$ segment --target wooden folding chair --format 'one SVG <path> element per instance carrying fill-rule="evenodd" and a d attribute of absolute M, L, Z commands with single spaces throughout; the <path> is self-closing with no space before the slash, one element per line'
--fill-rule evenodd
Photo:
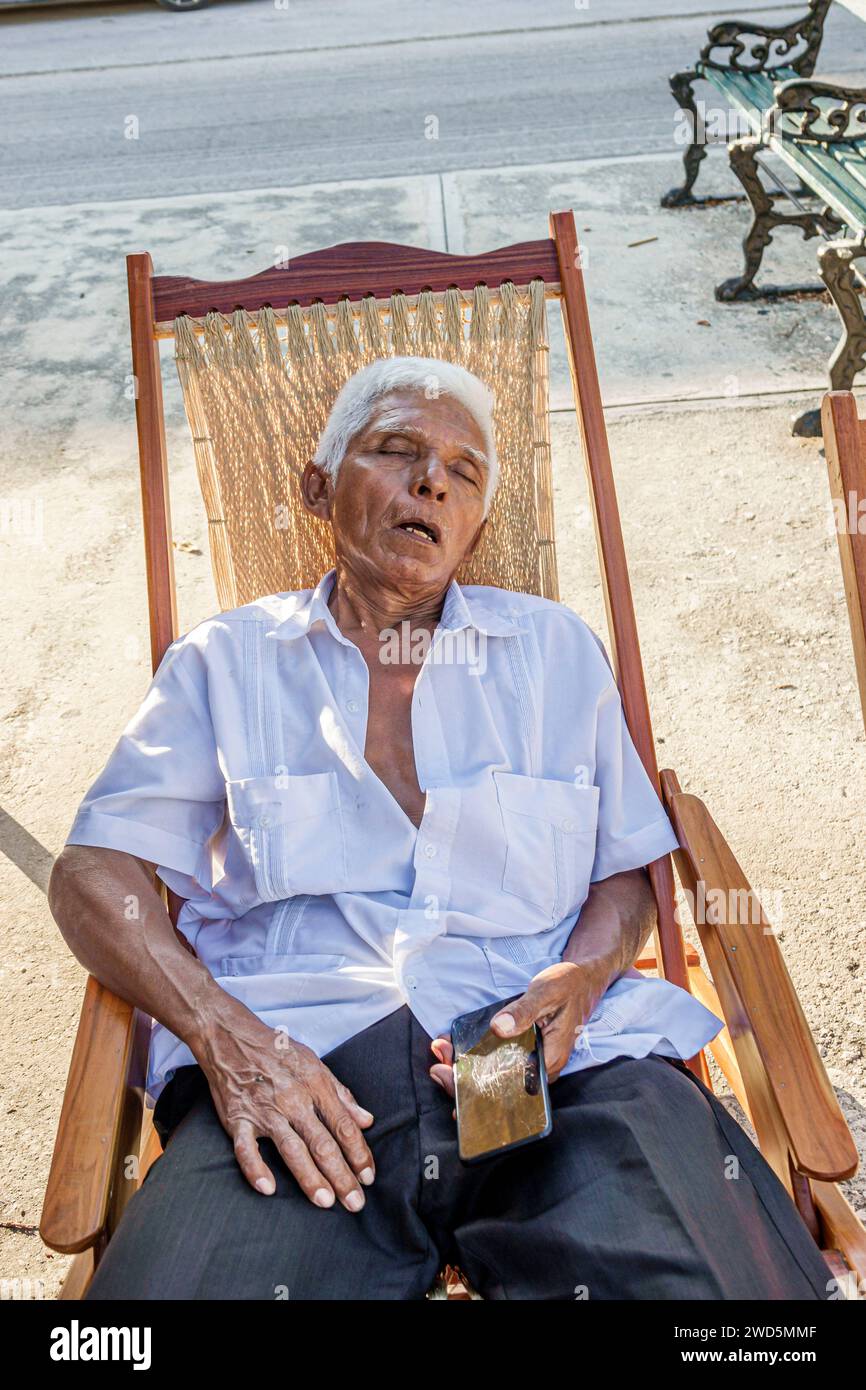
<path fill-rule="evenodd" d="M 495 422 L 504 477 L 490 521 L 491 543 L 471 578 L 556 595 L 547 437 L 545 300 L 559 300 L 594 518 L 613 663 L 632 737 L 650 777 L 659 786 L 679 839 L 676 866 L 694 912 L 710 975 L 684 940 L 676 915 L 673 867 L 668 856 L 649 867 L 659 913 L 654 949 L 638 963 L 691 991 L 728 1024 L 710 1048 L 753 1125 L 762 1148 L 828 1260 L 828 1278 L 848 1279 L 847 1292 L 866 1278 L 866 1233 L 836 1185 L 857 1169 L 857 1153 L 767 919 L 739 906 L 756 901 L 745 876 L 701 800 L 681 791 L 673 771 L 659 777 L 572 212 L 550 217 L 550 237 L 475 256 L 457 256 L 382 243 L 354 243 L 318 251 L 245 280 L 217 283 L 154 275 L 149 254 L 127 260 L 153 666 L 177 634 L 159 339 L 174 336 L 207 513 L 221 605 L 300 586 L 298 515 L 278 543 L 269 517 L 264 557 L 247 554 L 256 543 L 256 487 L 273 499 L 295 487 L 285 454 L 314 436 L 351 364 L 394 349 L 476 363 L 479 341 L 494 342 L 496 389 L 506 397 Z M 127 1202 L 160 1149 L 143 1101 L 148 1021 L 90 977 L 69 1072 L 40 1229 L 49 1247 L 76 1255 L 61 1297 L 80 1298 Z M 319 532 L 308 539 L 306 565 L 325 554 Z M 229 491 L 244 490 L 243 507 L 233 508 Z M 708 1081 L 704 1056 L 690 1063 Z M 246 451 L 243 473 L 237 473 L 236 451 Z M 174 921 L 180 903 L 168 895 Z"/>
<path fill-rule="evenodd" d="M 863 718 L 866 726 L 866 421 L 859 418 L 853 393 L 840 391 L 826 393 L 822 403 L 822 425 L 836 532 L 839 548 Z"/>

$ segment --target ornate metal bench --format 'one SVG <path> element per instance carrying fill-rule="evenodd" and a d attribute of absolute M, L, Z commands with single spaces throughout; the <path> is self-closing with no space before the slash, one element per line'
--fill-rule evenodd
<path fill-rule="evenodd" d="M 866 90 L 812 78 L 831 0 L 809 0 L 808 13 L 798 20 L 777 27 L 737 20 L 714 25 L 695 68 L 671 76 L 671 92 L 691 123 L 691 141 L 684 156 L 686 178 L 683 186 L 669 191 L 661 201 L 666 208 L 698 203 L 692 191 L 706 149 L 705 120 L 695 102 L 693 84 L 700 78 L 711 83 L 752 133 L 728 144 L 730 162 L 749 199 L 754 216 L 744 241 L 745 263 L 743 273 L 716 286 L 716 299 L 726 302 L 795 293 L 809 287 L 756 287 L 754 281 L 765 250 L 778 226 L 797 226 L 807 239 L 819 235 L 825 239 L 818 251 L 818 272 L 842 319 L 843 335 L 829 362 L 830 383 L 833 390 L 847 390 L 866 362 L 866 321 L 855 281 L 866 282 L 854 261 L 866 254 Z M 821 435 L 820 409 L 799 414 L 792 425 L 795 435 Z M 792 187 L 757 156 L 769 151 L 797 176 L 798 184 Z M 804 208 L 800 198 L 817 196 L 823 205 L 819 210 Z M 775 200 L 785 197 L 796 211 L 778 211 Z M 760 175 L 764 174 L 776 187 L 767 189 Z"/>

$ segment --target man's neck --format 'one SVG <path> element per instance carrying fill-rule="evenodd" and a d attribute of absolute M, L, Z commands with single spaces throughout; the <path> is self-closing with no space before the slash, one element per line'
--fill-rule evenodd
<path fill-rule="evenodd" d="M 338 564 L 334 582 L 328 601 L 328 605 L 341 632 L 348 637 L 361 636 L 378 641 L 382 631 L 399 628 L 401 623 L 408 622 L 411 630 L 422 628 L 433 632 L 441 615 L 448 587 L 418 592 L 404 592 L 383 586 L 372 586 L 365 580 L 362 584 L 348 568 Z"/>

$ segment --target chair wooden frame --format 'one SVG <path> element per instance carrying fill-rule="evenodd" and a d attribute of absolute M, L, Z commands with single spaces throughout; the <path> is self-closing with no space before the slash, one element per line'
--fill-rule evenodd
<path fill-rule="evenodd" d="M 384 243 L 352 243 L 301 256 L 288 269 L 272 269 L 242 281 L 211 283 L 179 277 L 155 277 L 149 254 L 128 257 L 129 296 L 153 667 L 178 633 L 172 554 L 168 469 L 158 339 L 171 335 L 174 317 L 300 303 L 417 292 L 526 282 L 540 276 L 561 307 L 602 575 L 612 659 L 631 735 L 649 775 L 660 789 L 678 835 L 677 869 L 692 902 L 740 901 L 750 885 L 700 799 L 683 793 L 672 771 L 659 775 L 573 215 L 564 211 L 550 215 L 550 237 L 467 258 Z M 688 989 L 726 1020 L 727 1027 L 710 1047 L 756 1130 L 760 1144 L 828 1259 L 828 1270 L 866 1281 L 866 1233 L 835 1184 L 857 1171 L 857 1153 L 769 925 L 730 923 L 714 907 L 697 913 L 697 927 L 713 978 L 706 976 L 695 950 L 686 946 L 677 917 L 672 860 L 668 856 L 649 867 L 659 912 L 654 950 L 637 963 Z M 41 1237 L 52 1249 L 76 1255 L 61 1297 L 80 1298 L 126 1204 L 160 1149 L 143 1102 L 148 1020 L 89 977 L 72 1058 L 41 1220 Z M 703 1055 L 690 1064 L 708 1081 Z M 169 894 L 174 921 L 180 903 Z M 139 1158 L 130 1177 L 129 1155 Z"/>
<path fill-rule="evenodd" d="M 859 418 L 855 399 L 851 391 L 828 392 L 822 402 L 822 427 L 843 577 L 863 719 L 866 727 L 866 420 Z"/>

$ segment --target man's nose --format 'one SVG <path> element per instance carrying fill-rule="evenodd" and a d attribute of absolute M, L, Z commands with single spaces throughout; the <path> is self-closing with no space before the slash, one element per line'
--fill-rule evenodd
<path fill-rule="evenodd" d="M 412 496 L 440 502 L 444 501 L 449 491 L 449 483 L 447 470 L 442 461 L 435 453 L 431 453 L 425 459 L 414 475 L 409 489 Z"/>

